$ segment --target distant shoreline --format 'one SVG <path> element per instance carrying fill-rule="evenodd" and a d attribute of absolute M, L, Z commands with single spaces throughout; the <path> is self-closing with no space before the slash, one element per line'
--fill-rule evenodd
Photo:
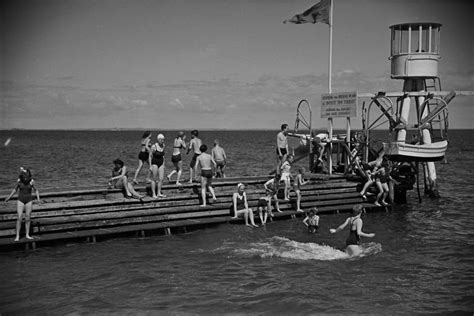
<path fill-rule="evenodd" d="M 178 129 L 172 128 L 168 129 L 166 128 L 162 129 L 150 128 L 98 128 L 76 129 L 23 129 L 19 128 L 5 129 L 0 129 L 0 132 L 19 131 L 144 131 L 148 130 L 179 131 L 186 131 L 196 129 L 200 131 L 272 131 L 279 130 L 278 126 L 272 129 L 270 128 L 259 128 L 237 129 L 215 128 L 207 128 L 203 129 L 197 128 L 184 128 Z M 451 128 L 448 130 L 474 130 L 474 128 Z M 314 128 L 314 130 L 323 130 L 326 128 Z M 333 129 L 336 131 L 345 131 L 345 129 Z M 382 131 L 387 129 L 381 128 L 376 130 Z M 414 128 L 412 128 L 407 130 L 418 130 Z M 362 129 L 352 129 L 358 131 Z"/>

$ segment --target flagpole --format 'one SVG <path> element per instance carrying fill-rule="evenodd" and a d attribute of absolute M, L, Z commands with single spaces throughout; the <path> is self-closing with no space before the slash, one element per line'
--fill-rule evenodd
<path fill-rule="evenodd" d="M 332 53 L 333 31 L 333 0 L 329 0 L 330 13 L 329 26 L 329 54 L 328 77 L 328 93 L 332 93 L 332 66 Z M 328 120 L 329 140 L 330 140 L 329 144 L 328 163 L 328 172 L 330 176 L 332 173 L 332 148 L 333 126 L 333 120 L 331 116 Z"/>

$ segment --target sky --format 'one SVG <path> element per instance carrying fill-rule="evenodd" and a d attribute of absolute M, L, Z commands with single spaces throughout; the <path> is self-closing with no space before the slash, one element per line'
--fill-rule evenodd
<path fill-rule="evenodd" d="M 312 110 L 313 127 L 326 128 L 328 120 L 320 118 L 321 93 L 328 93 L 329 28 L 327 24 L 285 24 L 281 22 L 313 6 L 318 0 L 8 0 L 1 0 L 0 26 L 0 128 L 51 129 L 137 128 L 142 129 L 277 129 L 284 122 L 294 125 L 297 104 L 303 99 L 309 100 Z M 468 14 L 474 13 L 474 2 L 457 0 L 334 0 L 332 84 L 332 92 L 356 91 L 360 93 L 402 90 L 402 81 L 390 79 L 390 25 L 407 22 L 441 22 L 440 78 L 444 90 L 474 90 L 474 25 Z M 473 96 L 458 96 L 449 105 L 450 128 L 474 128 Z M 335 127 L 345 127 L 345 119 L 335 119 Z M 360 128 L 360 119 L 352 118 L 353 128 Z"/>

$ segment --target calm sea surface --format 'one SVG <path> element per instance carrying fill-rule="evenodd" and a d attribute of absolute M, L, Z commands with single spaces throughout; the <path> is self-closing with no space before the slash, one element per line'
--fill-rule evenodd
<path fill-rule="evenodd" d="M 350 259 L 341 251 L 348 231 L 332 235 L 327 230 L 342 223 L 347 215 L 322 215 L 320 233 L 308 235 L 300 219 L 271 222 L 264 228 L 250 229 L 240 225 L 225 225 L 181 235 L 115 239 L 91 244 L 80 243 L 40 248 L 35 251 L 0 253 L 0 311 L 1 315 L 18 314 L 178 314 L 182 313 L 215 314 L 227 313 L 292 314 L 462 314 L 471 315 L 474 311 L 474 222 L 473 207 L 474 131 L 450 131 L 450 145 L 447 164 L 437 164 L 441 198 L 437 200 L 424 199 L 419 205 L 414 191 L 410 193 L 409 204 L 386 213 L 370 213 L 364 219 L 364 231 L 377 233 L 375 238 L 363 240 L 364 256 Z M 65 188 L 77 186 L 105 186 L 113 158 L 120 157 L 132 169 L 136 167 L 141 131 L 0 131 L 0 188 L 1 192 L 13 189 L 20 166 L 31 168 L 39 189 Z M 201 133 L 205 143 L 210 145 L 215 137 L 220 140 L 229 157 L 229 175 L 260 175 L 268 172 L 274 164 L 274 145 L 275 131 L 209 131 Z M 177 132 L 167 132 L 167 167 L 170 171 L 171 140 Z M 185 166 L 191 157 L 185 155 Z M 11 137 L 8 147 L 3 145 Z"/>

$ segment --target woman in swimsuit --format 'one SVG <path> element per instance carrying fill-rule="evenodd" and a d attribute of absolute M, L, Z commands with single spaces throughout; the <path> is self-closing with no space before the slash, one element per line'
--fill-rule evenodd
<path fill-rule="evenodd" d="M 258 227 L 254 221 L 254 217 L 252 209 L 249 208 L 248 205 L 245 189 L 245 185 L 240 182 L 237 186 L 238 189 L 237 192 L 233 193 L 233 203 L 231 211 L 232 219 L 236 219 L 241 216 L 243 216 L 245 221 L 245 225 L 251 227 Z M 248 223 L 249 217 L 251 225 Z"/>
<path fill-rule="evenodd" d="M 286 161 L 281 165 L 281 177 L 280 181 L 284 181 L 285 186 L 284 191 L 284 200 L 289 201 L 290 199 L 289 193 L 291 186 L 291 182 L 292 178 L 290 170 L 291 170 L 291 164 L 293 161 L 293 155 L 289 154 L 287 157 Z"/>
<path fill-rule="evenodd" d="M 150 151 L 151 133 L 150 131 L 146 131 L 142 136 L 141 145 L 141 149 L 138 155 L 139 163 L 134 176 L 133 181 L 134 184 L 138 184 L 137 178 L 145 162 L 151 162 L 149 161 Z"/>
<path fill-rule="evenodd" d="M 157 134 L 157 142 L 151 148 L 151 165 L 150 169 L 154 178 L 151 181 L 152 197 L 155 198 L 166 197 L 166 195 L 162 194 L 161 190 L 165 172 L 164 159 L 165 138 L 163 134 Z"/>
<path fill-rule="evenodd" d="M 128 181 L 128 174 L 127 167 L 125 166 L 123 161 L 119 159 L 116 159 L 113 161 L 114 167 L 112 170 L 112 176 L 109 180 L 109 186 L 122 190 L 125 194 L 127 198 L 133 198 L 140 199 L 144 198 L 134 189 L 133 184 Z"/>
<path fill-rule="evenodd" d="M 362 205 L 358 204 L 353 207 L 352 212 L 353 216 L 346 219 L 346 221 L 336 229 L 330 229 L 330 233 L 334 234 L 339 231 L 344 229 L 348 225 L 350 225 L 350 229 L 349 236 L 346 241 L 346 247 L 345 251 L 351 256 L 355 256 L 360 254 L 361 250 L 359 245 L 360 241 L 360 236 L 365 237 L 372 238 L 376 235 L 373 233 L 366 233 L 362 232 L 363 220 L 362 222 L 361 216 L 363 209 Z"/>
<path fill-rule="evenodd" d="M 33 198 L 32 192 L 34 189 L 38 203 L 40 203 L 39 193 L 34 184 L 31 173 L 29 169 L 24 169 L 22 166 L 20 169 L 21 171 L 19 175 L 18 181 L 16 186 L 5 200 L 6 203 L 18 190 L 19 192 L 17 202 L 17 212 L 18 216 L 16 224 L 16 234 L 15 241 L 19 241 L 19 237 L 23 212 L 25 210 L 25 217 L 26 239 L 33 239 L 30 235 L 31 214 L 32 210 Z"/>
<path fill-rule="evenodd" d="M 167 175 L 167 178 L 169 182 L 171 182 L 171 178 L 176 172 L 177 174 L 176 185 L 182 185 L 179 181 L 182 173 L 182 164 L 181 149 L 186 149 L 185 136 L 184 132 L 180 131 L 177 136 L 174 140 L 173 149 L 171 160 L 175 168 L 175 169 L 171 171 L 171 173 Z"/>

